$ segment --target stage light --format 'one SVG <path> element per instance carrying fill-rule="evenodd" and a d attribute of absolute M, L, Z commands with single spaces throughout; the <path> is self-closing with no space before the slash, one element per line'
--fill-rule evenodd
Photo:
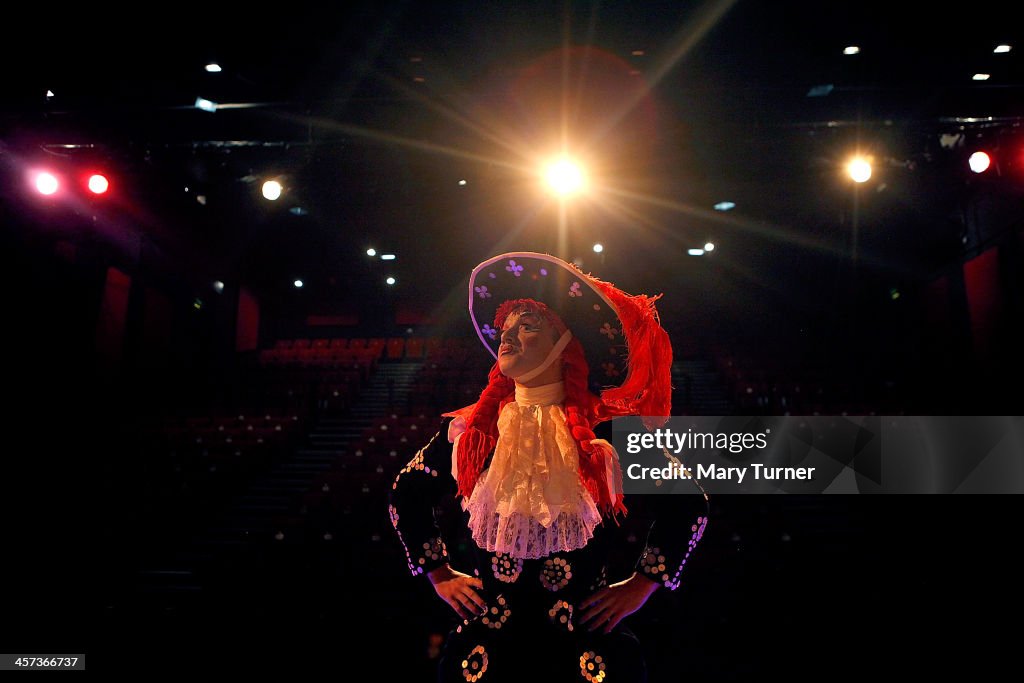
<path fill-rule="evenodd" d="M 225 284 L 221 281 L 217 280 L 213 282 L 213 290 L 219 294 L 223 292 Z"/>
<path fill-rule="evenodd" d="M 221 73 L 222 69 L 219 64 L 210 62 L 205 66 L 205 70 L 210 73 Z"/>
<path fill-rule="evenodd" d="M 302 288 L 304 283 L 301 279 L 296 279 L 293 284 L 297 288 Z"/>
<path fill-rule="evenodd" d="M 396 254 L 392 254 L 388 253 L 390 254 L 383 254 L 380 256 L 381 260 L 391 261 L 396 259 Z"/>
<path fill-rule="evenodd" d="M 96 173 L 89 176 L 87 183 L 88 189 L 95 194 L 105 194 L 109 188 L 109 181 L 104 175 Z"/>
<path fill-rule="evenodd" d="M 602 244 L 598 243 L 597 243 L 593 245 L 593 250 L 595 253 L 599 253 L 603 252 L 604 248 Z"/>
<path fill-rule="evenodd" d="M 843 53 L 845 55 L 854 55 L 860 53 L 860 48 L 857 46 L 848 46 L 844 48 Z"/>
<path fill-rule="evenodd" d="M 34 183 L 35 187 L 39 193 L 48 196 L 55 194 L 59 188 L 59 182 L 56 176 L 48 172 L 40 172 L 35 176 Z"/>
<path fill-rule="evenodd" d="M 458 185 L 463 186 L 467 185 L 467 181 L 465 179 L 461 179 L 458 181 Z"/>
<path fill-rule="evenodd" d="M 387 285 L 391 286 L 396 284 L 396 280 L 397 279 L 392 276 L 388 276 L 385 281 Z"/>
<path fill-rule="evenodd" d="M 711 242 L 707 242 L 704 246 L 704 251 L 707 252 L 713 251 L 715 249 L 715 245 Z"/>
<path fill-rule="evenodd" d="M 698 248 L 692 248 L 688 250 L 688 254 L 692 256 L 701 256 L 705 254 L 705 250 Z"/>
<path fill-rule="evenodd" d="M 982 173 L 989 169 L 991 165 L 991 159 L 989 155 L 982 151 L 977 151 L 970 155 L 968 162 L 970 169 L 975 173 Z"/>
<path fill-rule="evenodd" d="M 561 196 L 567 196 L 582 191 L 586 183 L 584 173 L 579 165 L 568 159 L 563 158 L 548 165 L 545 172 L 545 177 L 550 188 L 557 194 Z"/>
<path fill-rule="evenodd" d="M 375 256 L 377 252 L 374 248 L 368 248 L 366 251 L 366 255 L 370 256 L 371 257 Z"/>
<path fill-rule="evenodd" d="M 194 104 L 195 108 L 208 112 L 213 113 L 217 111 L 218 106 L 216 103 L 201 97 L 197 97 Z"/>
<path fill-rule="evenodd" d="M 735 208 L 735 203 L 730 201 L 723 201 L 715 204 L 713 208 L 717 211 L 725 212 L 731 210 Z"/>
<path fill-rule="evenodd" d="M 1007 44 L 1000 44 L 994 49 L 994 53 L 1000 54 L 1001 53 L 1007 53 L 1011 51 L 1012 47 Z"/>
<path fill-rule="evenodd" d="M 282 193 L 282 185 L 277 181 L 275 180 L 265 181 L 262 187 L 262 194 L 265 199 L 272 201 L 279 199 Z"/>
<path fill-rule="evenodd" d="M 864 157 L 854 157 L 847 165 L 846 169 L 848 174 L 853 181 L 857 183 L 863 183 L 870 179 L 872 175 L 872 167 L 869 159 Z"/>
<path fill-rule="evenodd" d="M 987 73 L 976 73 L 972 76 L 972 80 L 979 81 L 984 81 L 988 80 L 991 76 Z"/>

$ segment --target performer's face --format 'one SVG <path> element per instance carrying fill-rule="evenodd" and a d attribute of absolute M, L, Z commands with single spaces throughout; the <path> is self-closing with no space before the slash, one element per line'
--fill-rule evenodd
<path fill-rule="evenodd" d="M 556 337 L 555 330 L 549 321 L 535 313 L 527 311 L 510 313 L 504 324 L 497 359 L 499 369 L 505 376 L 515 379 L 540 366 L 554 347 Z"/>

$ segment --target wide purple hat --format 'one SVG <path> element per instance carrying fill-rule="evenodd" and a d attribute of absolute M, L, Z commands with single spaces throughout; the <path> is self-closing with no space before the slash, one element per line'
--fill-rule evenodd
<path fill-rule="evenodd" d="M 558 315 L 583 346 L 591 371 L 590 379 L 591 391 L 622 385 L 626 375 L 628 352 L 621 319 L 615 305 L 598 286 L 599 281 L 559 258 L 547 254 L 530 252 L 510 252 L 490 258 L 478 265 L 471 273 L 469 291 L 469 311 L 477 336 L 496 360 L 500 339 L 500 329 L 495 329 L 495 313 L 504 301 L 518 299 L 533 299 L 545 304 Z"/>

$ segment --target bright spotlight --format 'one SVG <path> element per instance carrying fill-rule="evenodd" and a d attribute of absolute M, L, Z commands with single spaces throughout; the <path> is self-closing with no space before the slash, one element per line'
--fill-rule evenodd
<path fill-rule="evenodd" d="M 375 256 L 377 252 L 374 248 L 368 248 L 366 251 L 366 255 L 371 257 Z"/>
<path fill-rule="evenodd" d="M 87 184 L 90 191 L 95 194 L 104 194 L 109 188 L 109 181 L 103 174 L 92 174 L 89 178 Z"/>
<path fill-rule="evenodd" d="M 194 104 L 195 108 L 208 112 L 213 113 L 217 112 L 218 105 L 214 102 L 201 97 L 197 97 Z"/>
<path fill-rule="evenodd" d="M 991 163 L 991 159 L 989 155 L 982 151 L 976 151 L 969 158 L 968 163 L 971 170 L 976 173 L 982 173 L 989 169 Z"/>
<path fill-rule="evenodd" d="M 704 246 L 704 251 L 707 252 L 713 251 L 715 249 L 715 245 L 711 242 L 707 242 Z"/>
<path fill-rule="evenodd" d="M 46 172 L 41 172 L 36 175 L 34 184 L 38 192 L 47 196 L 52 195 L 57 192 L 59 185 L 57 178 L 53 174 Z"/>
<path fill-rule="evenodd" d="M 604 248 L 602 244 L 598 243 L 597 243 L 593 245 L 593 250 L 595 253 L 599 253 L 603 252 Z"/>
<path fill-rule="evenodd" d="M 385 281 L 387 285 L 394 285 L 396 284 L 396 280 L 397 279 L 392 276 L 388 276 Z"/>
<path fill-rule="evenodd" d="M 557 195 L 566 196 L 581 191 L 585 185 L 585 180 L 583 172 L 579 165 L 567 159 L 561 159 L 547 166 L 545 176 L 549 186 Z"/>
<path fill-rule="evenodd" d="M 296 279 L 293 284 L 297 288 L 302 288 L 303 286 L 303 281 L 300 279 Z"/>
<path fill-rule="evenodd" d="M 212 284 L 214 291 L 219 294 L 223 292 L 225 286 L 223 281 L 216 280 Z"/>
<path fill-rule="evenodd" d="M 735 208 L 736 204 L 731 201 L 722 201 L 715 204 L 713 208 L 717 211 L 721 211 L 723 212 L 731 210 Z"/>
<path fill-rule="evenodd" d="M 860 50 L 859 46 L 848 46 L 844 48 L 843 53 L 845 55 L 852 55 L 859 54 Z"/>
<path fill-rule="evenodd" d="M 856 157 L 849 162 L 846 169 L 851 179 L 857 183 L 863 183 L 870 179 L 872 174 L 872 168 L 869 160 L 863 157 Z"/>
<path fill-rule="evenodd" d="M 279 199 L 282 193 L 282 186 L 278 181 L 272 180 L 264 183 L 262 187 L 262 194 L 265 199 L 272 201 Z"/>
<path fill-rule="evenodd" d="M 688 254 L 692 256 L 700 256 L 704 255 L 705 251 L 699 248 L 692 248 L 688 250 Z"/>
<path fill-rule="evenodd" d="M 380 260 L 395 260 L 397 255 L 389 253 L 387 254 L 381 254 L 380 258 L 382 259 Z"/>
<path fill-rule="evenodd" d="M 991 75 L 987 73 L 976 73 L 972 76 L 972 80 L 979 81 L 985 81 L 989 79 Z"/>
<path fill-rule="evenodd" d="M 205 70 L 210 73 L 221 73 L 222 69 L 219 64 L 215 63 L 209 63 L 205 66 Z"/>
<path fill-rule="evenodd" d="M 1003 53 L 1007 53 L 1011 51 L 1012 47 L 1007 44 L 1001 44 L 996 47 L 993 52 L 998 54 Z"/>

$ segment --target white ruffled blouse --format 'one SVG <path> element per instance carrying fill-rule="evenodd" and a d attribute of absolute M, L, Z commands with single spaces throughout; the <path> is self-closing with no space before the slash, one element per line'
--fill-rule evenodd
<path fill-rule="evenodd" d="M 503 408 L 498 419 L 499 438 L 489 467 L 482 472 L 470 497 L 461 504 L 470 514 L 469 526 L 474 542 L 488 551 L 526 559 L 541 558 L 558 551 L 568 551 L 584 547 L 593 536 L 594 528 L 602 519 L 593 499 L 580 480 L 578 452 L 563 409 L 564 385 L 559 382 L 535 388 L 516 386 L 515 399 Z M 460 418 L 453 421 L 449 428 L 449 438 L 456 446 L 466 423 Z M 452 475 L 457 477 L 457 462 L 452 458 Z"/>

